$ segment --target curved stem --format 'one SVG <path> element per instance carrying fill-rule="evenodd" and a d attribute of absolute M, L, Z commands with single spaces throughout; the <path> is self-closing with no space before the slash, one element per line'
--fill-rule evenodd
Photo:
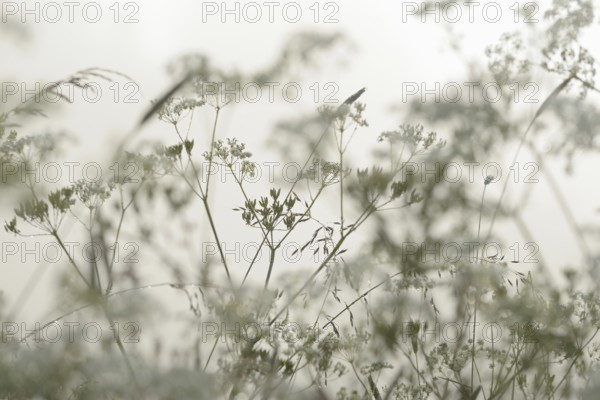
<path fill-rule="evenodd" d="M 515 164 L 518 158 L 521 149 L 525 141 L 530 130 L 539 116 L 543 113 L 550 103 L 568 84 L 575 76 L 571 75 L 555 88 L 551 94 L 544 101 L 537 111 L 524 132 L 512 160 L 511 166 Z M 510 180 L 508 176 L 504 183 L 499 199 L 492 215 L 491 223 L 486 236 L 486 241 L 489 239 L 499 210 L 501 206 L 503 198 L 506 192 L 508 184 Z"/>

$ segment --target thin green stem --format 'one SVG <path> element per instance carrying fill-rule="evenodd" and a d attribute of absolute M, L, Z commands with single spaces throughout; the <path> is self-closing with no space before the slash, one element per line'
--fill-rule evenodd
<path fill-rule="evenodd" d="M 267 275 L 265 280 L 264 289 L 266 290 L 268 286 L 272 271 L 274 264 L 275 254 L 275 250 L 274 248 L 270 248 L 269 253 L 270 253 L 268 269 Z M 272 236 L 272 232 L 271 230 L 271 234 Z"/>
<path fill-rule="evenodd" d="M 493 387 L 494 387 L 495 367 L 495 362 L 494 341 L 494 333 L 492 328 L 491 333 L 491 350 L 492 348 L 491 355 L 491 378 L 490 391 L 490 395 L 491 395 Z"/>
<path fill-rule="evenodd" d="M 124 361 L 135 386 L 138 396 L 140 396 L 142 392 L 142 389 L 140 385 L 130 359 L 121 340 L 119 332 L 117 332 L 114 336 L 118 348 Z M 101 297 L 100 305 L 111 327 L 111 328 L 115 329 L 115 322 L 110 315 L 106 301 L 107 298 Z"/>
<path fill-rule="evenodd" d="M 421 375 L 419 367 L 418 355 L 419 354 L 415 353 L 415 364 L 417 372 L 417 380 L 419 391 L 420 399 L 423 400 L 423 393 L 421 385 Z"/>
<path fill-rule="evenodd" d="M 212 173 L 213 155 L 214 144 L 216 135 L 217 125 L 221 108 L 218 106 L 215 107 L 216 112 L 211 136 L 209 156 L 208 172 L 207 176 L 205 193 L 208 197 L 209 189 L 210 177 Z"/>
<path fill-rule="evenodd" d="M 206 197 L 202 200 L 209 222 L 210 226 L 214 236 L 219 253 L 230 285 L 233 287 L 233 283 L 227 263 L 216 228 L 208 202 Z"/>
<path fill-rule="evenodd" d="M 188 152 L 188 159 L 193 170 L 200 191 L 199 195 L 195 190 L 193 190 L 201 200 L 208 218 L 211 230 L 215 239 L 216 243 L 230 286 L 233 287 L 233 283 L 226 259 L 213 218 L 208 201 L 208 187 L 210 174 L 210 170 L 212 165 L 212 152 L 214 145 L 214 140 L 216 133 L 217 122 L 220 108 L 216 106 L 217 113 L 215 119 L 210 147 L 211 151 L 209 159 L 209 173 L 207 179 L 206 191 L 203 191 L 200 180 L 200 176 L 193 160 Z M 176 124 L 173 125 L 183 145 L 183 139 Z"/>
<path fill-rule="evenodd" d="M 204 370 L 203 370 L 205 373 L 211 360 L 217 345 L 220 338 L 220 333 L 216 338 L 210 353 L 209 352 L 209 357 L 208 357 L 204 367 Z"/>
<path fill-rule="evenodd" d="M 365 393 L 369 393 L 369 389 L 367 387 L 361 379 L 354 365 L 354 362 L 351 360 L 349 360 L 349 362 L 355 375 L 357 379 L 365 390 Z"/>
<path fill-rule="evenodd" d="M 266 237 L 263 237 L 262 241 L 253 258 L 246 272 L 241 284 L 240 283 L 240 288 L 242 288 L 248 276 L 260 254 L 260 250 L 267 239 Z"/>
<path fill-rule="evenodd" d="M 545 110 L 553 99 L 562 91 L 575 76 L 576 75 L 571 75 L 555 88 L 552 93 L 548 96 L 538 109 L 534 116 L 528 125 L 522 136 L 512 160 L 511 166 L 516 163 L 522 147 L 526 140 L 528 134 L 531 129 L 538 118 Z M 504 184 L 499 198 L 491 218 L 491 222 L 486 237 L 486 242 L 491 235 L 491 232 L 494 226 L 496 218 L 500 208 L 510 180 L 508 176 L 504 182 Z"/>
<path fill-rule="evenodd" d="M 334 281 L 333 273 L 328 279 L 329 283 L 327 290 L 322 302 L 321 306 L 314 323 L 313 324 L 313 330 L 317 325 L 326 303 L 326 301 L 331 290 L 331 287 Z M 294 370 L 289 379 L 289 390 L 291 390 L 291 386 L 297 376 L 296 373 L 302 360 L 304 354 L 301 353 L 295 366 Z M 298 352 L 294 352 L 291 356 L 287 357 L 289 362 Z"/>
<path fill-rule="evenodd" d="M 343 142 L 344 128 L 343 130 L 343 126 L 340 130 L 340 141 L 339 152 L 340 174 L 339 178 L 340 180 L 340 228 L 340 234 L 343 238 L 344 232 L 344 149 L 342 148 Z"/>
<path fill-rule="evenodd" d="M 197 185 L 198 185 L 199 193 L 194 189 L 192 188 L 193 192 L 201 199 L 208 197 L 202 187 L 201 182 L 200 174 L 192 158 L 191 159 L 191 154 L 186 151 L 188 158 L 188 163 L 192 168 Z M 180 140 L 181 144 L 185 146 L 185 142 L 180 132 L 177 124 L 173 124 L 176 133 Z M 182 170 L 182 176 L 184 176 L 185 172 L 186 171 Z M 213 145 L 211 142 L 211 152 Z M 210 166 L 209 171 L 210 173 Z M 186 168 L 187 170 L 187 165 Z M 187 177 L 186 180 L 187 182 Z M 208 184 L 208 179 L 207 182 Z M 189 185 L 189 180 L 188 183 Z"/>
<path fill-rule="evenodd" d="M 139 395 L 141 388 L 138 382 L 129 358 L 122 343 L 118 334 L 116 336 L 116 342 L 120 352 L 129 371 L 138 393 Z M 80 269 L 65 247 L 56 230 L 53 230 L 52 234 L 56 239 L 60 246 L 67 254 L 69 261 L 78 273 L 81 278 L 86 284 L 89 289 L 93 291 L 93 287 L 82 274 Z M 102 296 L 99 291 L 98 298 L 100 301 L 100 305 L 111 327 L 115 327 L 114 321 L 110 315 L 108 309 L 106 302 L 106 297 Z"/>
<path fill-rule="evenodd" d="M 333 324 L 334 321 L 344 313 L 349 310 L 352 306 L 364 298 L 370 293 L 378 288 L 393 278 L 397 276 L 402 274 L 402 272 L 399 272 L 390 276 L 373 287 L 363 293 L 334 316 L 331 318 L 329 320 L 322 328 L 325 329 L 328 325 Z"/>
<path fill-rule="evenodd" d="M 476 341 L 475 337 L 476 333 L 477 317 L 477 299 L 475 299 L 474 309 L 473 314 L 473 323 L 472 342 L 473 340 L 472 347 L 472 352 L 471 375 L 471 381 L 470 385 L 471 389 L 471 393 L 473 393 L 474 389 L 474 383 L 475 361 L 475 353 Z"/>
<path fill-rule="evenodd" d="M 485 194 L 487 186 L 487 183 L 484 183 L 484 188 L 482 192 L 481 203 L 480 201 L 479 220 L 478 224 L 477 241 L 477 249 L 476 260 L 479 260 L 479 249 L 481 245 L 479 241 L 480 241 L 481 224 L 483 211 L 483 207 Z"/>
<path fill-rule="evenodd" d="M 477 306 L 478 301 L 477 296 L 478 294 L 476 288 L 474 295 L 475 296 L 473 308 L 473 313 L 472 350 L 471 377 L 471 395 L 474 391 L 474 381 L 476 345 Z M 479 249 L 481 245 L 479 241 L 480 241 L 481 224 L 483 211 L 483 207 L 486 189 L 488 184 L 487 177 L 486 178 L 483 190 L 480 204 L 479 217 L 477 237 L 477 246 L 476 259 L 479 264 Z"/>
<path fill-rule="evenodd" d="M 92 286 L 88 280 L 84 276 L 69 252 L 66 248 L 63 242 L 60 237 L 56 231 L 57 230 L 53 230 L 51 233 L 53 237 L 57 240 L 57 242 L 61 248 L 67 255 L 69 262 L 74 268 L 77 273 L 82 280 L 90 290 L 93 290 Z"/>
<path fill-rule="evenodd" d="M 148 290 L 163 287 L 169 287 L 178 290 L 187 287 L 221 289 L 220 287 L 214 287 L 192 283 L 182 283 L 162 282 L 153 284 L 130 288 L 108 294 L 103 297 L 107 299 L 140 290 Z M 38 328 L 30 332 L 23 337 L 21 341 L 23 341 L 45 329 L 51 325 L 55 324 L 65 318 L 78 312 L 86 309 L 96 304 L 97 303 L 87 303 L 57 317 Z"/>
<path fill-rule="evenodd" d="M 576 220 L 570 207 L 552 173 L 548 168 L 544 168 L 545 164 L 543 159 L 531 143 L 528 143 L 531 150 L 535 157 L 536 162 L 545 175 L 550 188 L 560 207 L 562 212 L 574 235 L 581 252 L 587 260 L 593 260 L 592 253 L 586 242 L 584 235 Z"/>
<path fill-rule="evenodd" d="M 125 215 L 127 211 L 134 202 L 137 195 L 146 181 L 147 180 L 143 179 L 140 184 L 133 193 L 131 198 L 127 204 L 124 203 L 123 198 L 123 191 L 121 186 L 119 186 L 120 200 L 120 205 L 121 209 L 119 221 L 116 232 L 115 237 L 113 244 L 113 251 L 109 266 L 108 267 L 108 282 L 105 294 L 109 295 L 113 287 L 114 282 L 113 271 L 114 265 L 116 261 L 117 248 Z"/>
<path fill-rule="evenodd" d="M 96 280 L 97 286 L 97 291 L 100 295 L 102 292 L 102 286 L 99 273 L 98 264 L 97 262 L 98 258 L 92 233 L 93 227 L 93 223 L 94 217 L 93 208 L 89 207 L 89 234 L 90 242 L 92 250 L 92 257 L 90 263 L 92 267 L 92 277 Z M 92 281 L 93 284 L 93 278 Z"/>

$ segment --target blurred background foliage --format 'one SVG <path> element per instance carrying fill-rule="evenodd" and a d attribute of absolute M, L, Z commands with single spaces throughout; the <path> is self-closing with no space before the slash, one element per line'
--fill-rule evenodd
<path fill-rule="evenodd" d="M 400 120 L 384 132 L 372 132 L 369 121 L 369 90 L 347 108 L 326 106 L 288 118 L 265 114 L 276 121 L 271 133 L 261 135 L 268 147 L 258 150 L 221 136 L 219 128 L 200 129 L 195 121 L 213 120 L 239 106 L 220 94 L 205 96 L 205 82 L 268 82 L 305 79 L 332 53 L 352 46 L 344 34 L 299 33 L 289 39 L 272 65 L 257 71 L 220 68 L 205 54 L 188 54 L 177 58 L 167 67 L 174 84 L 147 109 L 152 113 L 132 116 L 137 124 L 116 143 L 110 158 L 102 161 L 104 180 L 59 186 L 18 179 L 2 182 L 2 207 L 16 211 L 7 217 L 4 241 L 15 235 L 42 242 L 91 241 L 106 249 L 115 243 L 133 243 L 143 249 L 139 262 L 115 261 L 107 251 L 94 263 L 81 258 L 65 260 L 55 292 L 47 295 L 52 311 L 47 322 L 98 323 L 106 333 L 98 343 L 69 339 L 65 332 L 55 344 L 34 339 L 41 333 L 29 323 L 27 338 L 10 330 L 22 329 L 21 307 L 35 286 L 35 275 L 9 307 L 0 296 L 0 314 L 3 324 L 0 358 L 0 395 L 7 399 L 238 398 L 404 399 L 447 398 L 594 398 L 598 365 L 597 226 L 578 222 L 573 211 L 579 205 L 548 165 L 558 165 L 568 174 L 578 177 L 577 157 L 596 154 L 598 119 L 595 51 L 584 47 L 579 37 L 597 20 L 597 6 L 590 1 L 554 0 L 542 26 L 506 33 L 484 50 L 488 65 L 470 59 L 460 46 L 460 34 L 448 25 L 448 43 L 473 82 L 497 81 L 502 89 L 502 101 L 493 103 L 477 96 L 473 102 L 400 102 L 389 111 Z M 62 149 L 73 145 L 68 133 L 24 134 L 30 121 L 53 117 L 48 108 L 32 102 L 0 111 L 0 164 L 24 166 L 60 159 Z M 540 251 L 534 263 L 524 262 L 528 243 L 537 243 L 536 232 L 553 230 L 553 220 L 562 219 L 581 257 L 559 268 Z M 503 176 L 451 182 L 438 177 L 454 164 L 497 162 L 507 166 L 535 162 L 539 183 L 513 182 L 505 166 Z M 304 167 L 297 185 L 280 179 L 267 185 L 242 183 L 267 152 Z M 255 263 L 220 250 L 208 259 L 202 243 L 267 243 L 263 257 Z M 81 88 L 93 77 L 111 82 L 128 72 L 91 68 L 74 73 L 59 83 Z M 561 215 L 548 215 L 546 226 L 532 226 L 526 217 L 536 209 L 536 192 L 542 191 L 542 201 L 557 202 Z M 459 243 L 463 251 L 459 261 L 430 260 L 427 244 Z M 511 84 L 538 83 L 537 108 L 525 111 Z M 224 189 L 216 178 L 210 187 L 202 175 L 213 162 L 241 178 Z M 300 266 L 286 262 L 277 243 L 285 240 L 302 245 Z M 500 242 L 505 256 L 469 252 L 465 242 Z M 148 123 L 164 126 L 165 136 L 151 140 L 143 135 Z M 19 25 L 1 24 L 0 29 L 17 38 L 27 38 Z M 239 326 L 261 327 L 255 337 L 240 339 Z M 420 166 L 419 174 L 401 175 L 410 161 Z M 509 248 L 516 242 L 522 255 L 513 264 Z M 501 328 L 497 331 L 481 331 L 487 322 Z M 463 329 L 456 339 L 444 328 Z M 593 197 L 596 182 L 586 182 Z"/>

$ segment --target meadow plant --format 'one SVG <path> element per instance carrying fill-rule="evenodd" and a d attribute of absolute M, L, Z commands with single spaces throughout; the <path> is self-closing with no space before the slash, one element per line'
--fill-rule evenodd
<path fill-rule="evenodd" d="M 23 332 L 17 311 L 0 302 L 2 337 L 0 348 L 0 397 L 10 399 L 212 399 L 216 398 L 369 399 L 542 399 L 594 398 L 598 371 L 600 315 L 597 281 L 598 251 L 588 245 L 584 230 L 575 222 L 564 193 L 550 183 L 583 253 L 585 266 L 566 270 L 561 285 L 549 279 L 543 259 L 533 263 L 483 251 L 483 243 L 504 242 L 494 227 L 497 220 L 513 222 L 527 243 L 535 242 L 522 214 L 530 198 L 527 194 L 513 205 L 506 201 L 511 179 L 487 175 L 472 182 L 450 183 L 408 172 L 417 163 L 442 163 L 442 170 L 455 161 L 489 160 L 516 145 L 512 164 L 525 147 L 543 164 L 535 139 L 547 133 L 538 122 L 548 115 L 559 115 L 570 132 L 550 152 L 569 161 L 577 151 L 597 151 L 596 135 L 563 111 L 570 106 L 593 114 L 586 121 L 598 121 L 599 110 L 585 99 L 597 89 L 593 80 L 596 60 L 578 41 L 580 31 L 593 22 L 591 2 L 581 1 L 562 13 L 563 0 L 557 0 L 548 15 L 547 41 L 538 64 L 512 56 L 526 51 L 517 34 L 507 33 L 487 49 L 489 72 L 501 85 L 534 69 L 559 78 L 543 102 L 526 119 L 513 111 L 519 103 L 407 104 L 410 116 L 385 132 L 373 134 L 367 120 L 369 91 L 357 87 L 339 107 L 321 106 L 310 116 L 279 123 L 276 134 L 307 143 L 300 170 L 293 182 L 273 182 L 261 193 L 251 181 L 263 159 L 239 137 L 221 137 L 219 121 L 235 104 L 220 92 L 207 95 L 201 91 L 205 82 L 270 82 L 339 44 L 341 37 L 303 34 L 293 38 L 272 67 L 251 74 L 214 68 L 206 57 L 195 55 L 180 58 L 170 68 L 176 83 L 155 102 L 118 147 L 110 172 L 93 182 L 82 179 L 63 186 L 13 178 L 3 181 L 3 191 L 15 194 L 14 214 L 3 225 L 7 234 L 30 240 L 50 240 L 68 254 L 60 283 L 56 317 Z M 19 119 L 45 115 L 38 105 L 24 104 L 0 114 L 0 164 L 29 168 L 34 161 L 54 160 L 64 137 L 51 135 L 22 136 Z M 108 327 L 110 337 L 92 343 L 63 334 L 58 341 L 37 340 L 60 323 L 91 320 Z M 232 260 L 226 242 L 238 229 L 254 236 L 257 244 L 248 260 Z M 116 248 L 128 237 L 154 253 L 137 265 L 120 261 Z M 166 329 L 160 299 L 175 295 L 185 302 L 183 323 Z M 351 157 L 353 140 L 361 134 L 371 138 L 376 149 L 374 165 L 360 165 Z M 460 257 L 431 261 L 430 243 L 472 243 Z M 64 228 L 68 221 L 79 228 L 78 238 L 100 245 L 85 257 L 68 250 L 74 234 Z M 80 88 L 91 75 L 109 80 L 123 75 L 106 69 L 88 69 L 62 81 Z M 232 178 L 234 197 L 223 200 L 216 169 L 224 169 Z M 143 128 L 157 122 L 166 130 L 161 143 L 143 141 Z M 170 279 L 149 284 L 142 265 L 156 263 Z M 214 243 L 216 256 L 202 261 L 192 252 L 204 243 Z M 283 256 L 302 258 L 304 266 L 289 272 Z M 239 226 L 225 226 L 219 220 L 227 212 L 235 216 Z M 193 121 L 211 117 L 211 129 L 202 132 Z M 123 334 L 127 321 L 139 323 L 140 330 Z M 566 93 L 576 85 L 580 99 L 569 99 Z M 189 221 L 200 221 L 204 231 L 193 230 Z M 541 169 L 551 183 L 550 171 Z"/>

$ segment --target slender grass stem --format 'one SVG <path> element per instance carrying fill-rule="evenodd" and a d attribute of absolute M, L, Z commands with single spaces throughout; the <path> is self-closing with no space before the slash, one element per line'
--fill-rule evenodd
<path fill-rule="evenodd" d="M 207 181 L 206 190 L 203 190 L 200 179 L 200 175 L 189 153 L 188 154 L 188 158 L 198 185 L 199 191 L 200 191 L 199 196 L 206 212 L 210 227 L 216 242 L 217 247 L 220 255 L 221 261 L 225 270 L 230 285 L 233 289 L 233 282 L 227 263 L 226 259 L 213 218 L 208 201 L 208 191 L 210 174 L 208 174 Z M 212 167 L 212 154 L 216 132 L 216 130 L 220 107 L 216 106 L 216 114 L 210 146 L 209 169 L 209 173 Z M 175 129 L 183 145 L 183 138 L 179 131 L 177 124 L 174 124 Z"/>
<path fill-rule="evenodd" d="M 62 240 L 56 231 L 52 231 L 52 236 L 54 237 L 61 248 L 67 255 L 69 262 L 73 267 L 88 289 L 93 290 L 91 284 L 85 277 L 82 273 L 80 269 L 65 246 Z"/>
<path fill-rule="evenodd" d="M 220 333 L 216 338 L 210 353 L 205 364 L 203 371 L 206 372 L 206 371 L 211 360 L 217 345 L 220 338 Z"/>
<path fill-rule="evenodd" d="M 210 144 L 209 157 L 208 172 L 206 182 L 206 187 L 205 191 L 207 197 L 208 196 L 209 190 L 211 171 L 212 173 L 213 156 L 213 152 L 216 135 L 217 126 L 219 118 L 221 107 L 216 105 L 215 110 L 216 114 L 215 115 L 213 127 L 211 137 Z"/>
<path fill-rule="evenodd" d="M 208 218 L 211 229 L 213 233 L 222 262 L 230 285 L 233 287 L 233 283 L 227 263 L 221 244 L 219 236 L 217 232 L 216 226 L 213 219 L 208 202 L 208 201 L 205 197 L 202 201 Z"/>
<path fill-rule="evenodd" d="M 547 108 L 550 103 L 569 83 L 576 75 L 571 75 L 557 86 L 550 95 L 546 98 L 537 111 L 525 130 L 520 140 L 516 151 L 511 162 L 511 166 L 516 163 L 522 147 L 526 140 L 529 132 L 538 118 Z M 510 180 L 508 176 L 504 182 L 500 196 L 492 215 L 490 224 L 486 238 L 486 242 L 491 235 L 491 232 L 494 226 L 496 218 L 500 208 Z"/>
<path fill-rule="evenodd" d="M 91 246 L 92 248 L 92 255 L 90 263 L 92 267 L 92 279 L 91 280 L 93 285 L 95 279 L 97 287 L 94 287 L 100 295 L 102 292 L 102 285 L 100 277 L 99 272 L 97 261 L 98 257 L 95 246 Z M 89 210 L 89 230 L 88 230 L 90 242 L 92 244 L 94 244 L 94 241 L 92 233 L 93 227 L 94 215 L 93 210 L 91 207 Z"/>
<path fill-rule="evenodd" d="M 343 238 L 344 232 L 344 149 L 342 148 L 343 144 L 344 131 L 343 126 L 340 130 L 340 143 L 338 151 L 339 155 L 340 171 L 340 177 L 339 175 L 340 183 L 340 196 L 339 194 L 340 200 L 340 234 Z"/>
<path fill-rule="evenodd" d="M 267 275 L 265 280 L 264 289 L 266 290 L 268 287 L 271 276 L 275 258 L 275 249 L 271 248 L 269 251 L 269 262 Z M 271 234 L 272 236 L 272 231 Z"/>

